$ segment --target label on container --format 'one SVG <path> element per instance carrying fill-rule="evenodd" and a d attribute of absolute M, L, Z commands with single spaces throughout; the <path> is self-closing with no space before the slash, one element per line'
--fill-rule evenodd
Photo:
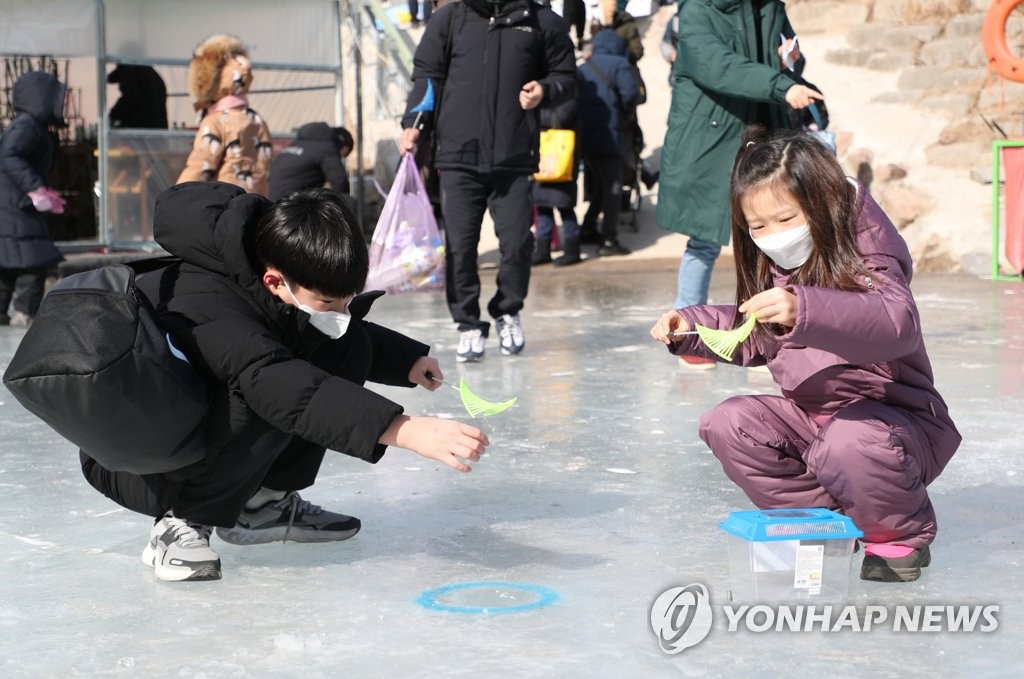
<path fill-rule="evenodd" d="M 807 589 L 811 595 L 819 592 L 822 584 L 824 553 L 824 545 L 819 544 L 801 545 L 797 549 L 794 577 L 794 589 Z"/>

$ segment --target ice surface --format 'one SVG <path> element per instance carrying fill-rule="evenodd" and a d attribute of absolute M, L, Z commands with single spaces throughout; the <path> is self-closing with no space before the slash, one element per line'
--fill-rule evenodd
<path fill-rule="evenodd" d="M 485 427 L 494 445 L 471 474 L 461 475 L 403 450 L 391 450 L 377 466 L 331 454 L 307 499 L 362 518 L 363 532 L 338 544 L 234 546 L 214 540 L 223 562 L 222 582 L 163 584 L 138 560 L 151 522 L 120 508 L 88 487 L 78 471 L 76 451 L 2 391 L 0 477 L 4 507 L 0 515 L 0 677 L 73 676 L 276 677 L 828 677 L 1022 677 L 1024 474 L 1024 285 L 959 277 L 918 275 L 914 285 L 938 383 L 965 438 L 960 451 L 931 489 L 941 525 L 931 566 L 915 584 L 889 585 L 850 580 L 850 602 L 862 606 L 999 604 L 999 629 L 992 633 L 728 632 L 722 609 L 729 586 L 727 541 L 717 525 L 730 511 L 752 508 L 696 435 L 699 415 L 730 395 L 775 391 L 769 376 L 731 368 L 687 373 L 646 333 L 674 296 L 675 270 L 622 271 L 590 263 L 567 270 L 537 270 L 525 313 L 526 350 L 518 357 L 502 357 L 492 336 L 481 364 L 455 365 L 456 334 L 440 294 L 388 296 L 376 303 L 370 318 L 432 343 L 449 382 L 465 375 L 479 394 L 519 396 L 510 411 L 473 423 Z M 416 604 L 421 593 L 450 583 L 496 581 L 540 585 L 558 593 L 558 602 L 522 613 L 490 615 L 439 612 Z M 715 617 L 709 638 L 677 655 L 663 653 L 649 623 L 651 605 L 663 591 L 703 583 L 711 593 Z M 469 420 L 451 390 L 380 389 L 415 412 Z M 0 361 L 5 367 L 23 331 L 0 327 Z M 721 268 L 713 281 L 712 298 L 729 302 L 732 272 Z M 454 599 L 472 604 L 532 595 L 514 590 Z M 484 271 L 484 302 L 493 289 L 493 271 Z"/>

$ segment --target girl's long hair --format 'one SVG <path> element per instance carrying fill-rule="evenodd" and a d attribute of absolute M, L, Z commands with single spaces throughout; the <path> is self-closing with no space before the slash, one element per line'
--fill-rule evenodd
<path fill-rule="evenodd" d="M 774 287 L 769 258 L 753 243 L 741 204 L 741 199 L 753 190 L 788 190 L 797 201 L 807 219 L 814 248 L 807 261 L 792 274 L 789 280 L 790 284 L 815 286 L 841 290 L 864 290 L 864 286 L 857 280 L 857 275 L 864 273 L 862 258 L 856 243 L 857 216 L 860 208 L 857 189 L 847 178 L 840 164 L 826 147 L 804 132 L 785 131 L 770 135 L 762 126 L 750 126 L 743 131 L 740 148 L 733 169 L 731 183 L 731 210 L 732 238 L 737 276 L 736 307 L 755 294 Z M 755 332 L 766 337 L 771 329 L 758 323 Z"/>

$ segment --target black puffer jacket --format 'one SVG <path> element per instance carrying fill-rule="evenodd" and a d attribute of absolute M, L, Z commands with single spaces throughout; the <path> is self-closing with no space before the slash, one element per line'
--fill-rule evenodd
<path fill-rule="evenodd" d="M 0 269 L 40 269 L 48 267 L 64 259 L 53 243 L 42 214 L 37 212 L 27 194 L 45 185 L 55 161 L 59 145 L 57 137 L 49 129 L 50 124 L 64 126 L 63 113 L 65 86 L 50 74 L 34 71 L 23 75 L 14 84 L 12 97 L 13 105 L 18 114 L 0 137 Z"/>
<path fill-rule="evenodd" d="M 349 192 L 349 180 L 340 156 L 340 144 L 337 135 L 331 127 L 322 121 L 303 125 L 298 129 L 295 141 L 279 153 L 272 162 L 269 187 L 269 197 L 273 202 L 297 190 L 321 187 L 328 181 L 331 188 L 346 196 Z"/>
<path fill-rule="evenodd" d="M 437 118 L 435 167 L 443 169 L 463 169 L 482 173 L 503 172 L 530 174 L 538 169 L 538 110 L 523 111 L 518 98 L 523 85 L 536 79 L 544 88 L 544 101 L 555 104 L 574 97 L 575 59 L 566 23 L 549 8 L 526 0 L 489 1 L 485 0 L 462 0 L 434 12 L 414 56 L 413 84 L 402 126 L 411 128 L 417 116 L 409 111 L 423 101 L 429 79 L 443 92 L 436 112 Z M 445 68 L 445 50 L 451 33 L 450 63 Z M 421 123 L 434 124 L 431 114 L 424 114 Z"/>
<path fill-rule="evenodd" d="M 406 379 L 412 364 L 430 348 L 388 329 L 363 320 L 380 292 L 359 294 L 348 306 L 353 320 L 343 338 L 331 340 L 313 328 L 306 313 L 273 297 L 262 285 L 261 276 L 250 264 L 243 245 L 243 232 L 254 227 L 271 204 L 264 198 L 222 182 L 191 182 L 170 187 L 157 198 L 153 234 L 162 247 L 183 260 L 175 281 L 161 292 L 156 278 L 140 280 L 139 286 L 150 300 L 165 300 L 168 308 L 162 319 L 194 366 L 204 371 L 215 385 L 209 435 L 212 452 L 250 427 L 275 429 L 336 451 L 376 463 L 386 448 L 376 442 L 403 407 L 361 386 L 365 380 L 396 386 L 414 386 Z"/>

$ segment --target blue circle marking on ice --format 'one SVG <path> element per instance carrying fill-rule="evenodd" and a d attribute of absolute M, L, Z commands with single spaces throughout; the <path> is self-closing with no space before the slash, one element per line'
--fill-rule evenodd
<path fill-rule="evenodd" d="M 479 614 L 502 614 L 522 612 L 539 608 L 555 603 L 560 599 L 559 594 L 551 589 L 535 584 L 500 581 L 477 581 L 449 584 L 423 592 L 416 600 L 419 605 L 429 610 L 456 613 Z M 494 589 L 515 590 L 535 594 L 537 599 L 528 603 L 509 606 L 478 606 L 470 605 L 462 606 L 443 604 L 438 600 L 449 594 L 476 589 Z"/>

